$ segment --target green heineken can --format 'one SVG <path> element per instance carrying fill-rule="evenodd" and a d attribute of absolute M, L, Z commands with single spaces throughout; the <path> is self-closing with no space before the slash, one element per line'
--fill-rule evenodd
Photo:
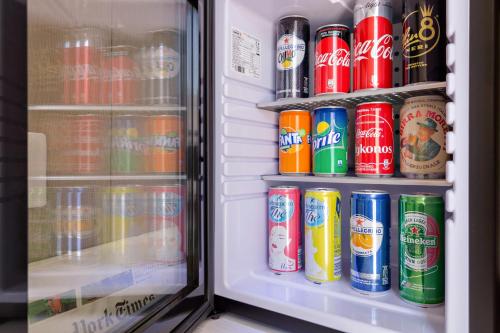
<path fill-rule="evenodd" d="M 346 174 L 348 170 L 348 163 L 347 159 L 348 153 L 348 117 L 347 110 L 342 107 L 336 107 L 328 106 L 315 109 L 313 123 L 313 173 L 317 176 L 342 176 Z"/>
<path fill-rule="evenodd" d="M 412 195 L 401 194 L 399 206 L 399 284 L 400 294 L 403 300 L 424 307 L 436 306 L 444 302 L 445 289 L 444 242 L 444 201 L 442 197 L 436 194 L 419 193 Z"/>

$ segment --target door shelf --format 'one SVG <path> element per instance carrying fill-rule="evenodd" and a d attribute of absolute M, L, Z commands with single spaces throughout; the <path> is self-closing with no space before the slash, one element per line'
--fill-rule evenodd
<path fill-rule="evenodd" d="M 426 95 L 440 95 L 446 98 L 446 82 L 438 82 L 436 83 L 430 83 L 386 89 L 361 91 L 345 94 L 326 95 L 307 98 L 293 98 L 280 100 L 273 102 L 256 104 L 258 108 L 277 112 L 289 109 L 303 109 L 312 110 L 318 107 L 335 105 L 336 106 L 342 106 L 348 108 L 352 108 L 361 103 L 376 101 L 386 101 L 395 104 L 403 104 L 405 99 L 412 97 Z"/>
<path fill-rule="evenodd" d="M 93 112 L 129 112 L 133 113 L 150 112 L 181 112 L 186 110 L 186 107 L 177 106 L 155 105 L 146 106 L 136 105 L 138 106 L 130 105 L 123 106 L 117 105 L 45 105 L 32 105 L 27 108 L 31 112 L 76 112 L 80 113 Z"/>
<path fill-rule="evenodd" d="M 179 174 L 177 175 L 82 175 L 48 176 L 43 176 L 29 177 L 29 180 L 35 180 L 58 181 L 123 181 L 146 180 L 183 180 L 187 179 L 186 175 Z"/>
<path fill-rule="evenodd" d="M 352 176 L 334 177 L 301 176 L 266 175 L 261 178 L 266 181 L 286 183 L 304 183 L 327 184 L 348 184 L 371 185 L 398 186 L 416 186 L 439 187 L 450 187 L 453 185 L 444 179 L 413 179 L 402 177 L 380 178 L 368 178 Z"/>

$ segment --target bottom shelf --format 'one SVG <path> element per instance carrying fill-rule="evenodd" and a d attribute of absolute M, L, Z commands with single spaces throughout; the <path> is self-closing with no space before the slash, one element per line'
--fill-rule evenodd
<path fill-rule="evenodd" d="M 377 332 L 397 331 L 404 332 L 443 332 L 445 328 L 445 306 L 441 305 L 433 308 L 423 308 L 406 303 L 399 297 L 397 289 L 397 268 L 392 269 L 393 286 L 389 293 L 380 296 L 372 297 L 363 295 L 351 288 L 349 277 L 345 276 L 339 281 L 318 285 L 307 280 L 302 272 L 277 275 L 266 269 L 254 271 L 248 276 L 239 279 L 230 285 L 226 285 L 228 295 L 224 296 L 291 316 L 346 332 L 360 332 L 364 331 Z"/>

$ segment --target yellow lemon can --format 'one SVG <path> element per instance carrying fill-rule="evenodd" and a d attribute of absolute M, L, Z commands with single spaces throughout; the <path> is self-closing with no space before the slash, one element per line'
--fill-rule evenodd
<path fill-rule="evenodd" d="M 305 247 L 305 274 L 307 279 L 315 283 L 321 283 L 334 281 L 340 279 L 342 270 L 341 261 L 341 194 L 337 189 L 327 188 L 314 188 L 306 190 L 304 200 L 305 210 L 304 225 Z"/>

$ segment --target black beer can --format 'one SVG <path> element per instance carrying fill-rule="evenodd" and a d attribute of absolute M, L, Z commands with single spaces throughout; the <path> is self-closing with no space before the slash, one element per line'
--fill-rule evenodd
<path fill-rule="evenodd" d="M 308 57 L 310 33 L 310 28 L 308 20 L 301 16 L 294 15 L 281 18 L 278 24 L 277 31 L 276 66 L 276 99 L 287 98 L 305 98 L 309 97 L 309 64 Z"/>
<path fill-rule="evenodd" d="M 404 0 L 403 5 L 403 34 L 402 38 L 403 58 L 403 81 L 404 85 L 414 84 L 426 82 L 437 82 L 446 80 L 447 67 L 446 64 L 446 0 Z"/>

